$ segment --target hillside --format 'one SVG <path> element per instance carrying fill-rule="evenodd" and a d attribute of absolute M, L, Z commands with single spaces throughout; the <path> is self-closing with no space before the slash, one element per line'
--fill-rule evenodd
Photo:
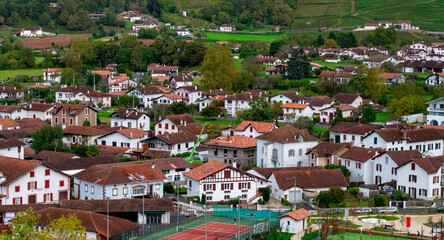
<path fill-rule="evenodd" d="M 444 18 L 442 14 L 444 11 L 444 1 L 440 0 L 342 0 L 298 0 L 294 15 L 295 17 L 291 26 L 292 29 L 318 29 L 321 27 L 349 27 L 361 25 L 369 21 L 388 20 L 412 20 L 413 25 L 418 26 L 422 29 L 444 31 Z M 205 0 L 175 0 L 176 2 L 171 1 L 170 4 L 175 4 L 185 10 L 191 10 L 196 11 L 217 1 Z"/>

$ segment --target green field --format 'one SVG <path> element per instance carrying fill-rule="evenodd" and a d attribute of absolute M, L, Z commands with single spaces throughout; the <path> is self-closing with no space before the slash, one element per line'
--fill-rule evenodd
<path fill-rule="evenodd" d="M 355 62 L 347 61 L 343 61 L 336 63 L 331 63 L 323 62 L 325 61 L 318 59 L 314 59 L 316 60 L 312 60 L 312 62 L 317 63 L 326 67 L 331 68 L 329 69 L 334 70 L 337 68 L 335 67 L 350 65 L 354 65 L 358 66 L 361 64 L 356 64 Z"/>
<path fill-rule="evenodd" d="M 211 124 L 209 128 L 212 130 L 220 131 L 221 130 L 231 125 L 232 126 L 240 125 L 241 121 L 235 120 L 236 121 L 231 120 L 217 119 L 213 120 L 209 120 L 202 118 L 194 118 L 195 121 L 201 124 L 207 123 Z"/>
<path fill-rule="evenodd" d="M 110 111 L 104 112 L 105 111 L 100 111 L 97 113 L 98 117 L 102 123 L 109 123 L 111 122 L 111 118 L 110 115 L 115 111 L 111 110 Z"/>
<path fill-rule="evenodd" d="M 206 32 L 205 34 L 209 40 L 214 40 L 225 41 L 232 40 L 237 41 L 258 40 L 268 42 L 270 42 L 277 39 L 281 39 L 283 36 L 283 34 L 273 33 L 265 34 L 235 33 L 230 33 L 210 32 Z"/>
<path fill-rule="evenodd" d="M 346 233 L 337 234 L 332 236 L 328 236 L 327 240 L 328 239 L 336 239 L 359 240 L 381 240 L 386 239 L 397 240 L 401 240 L 406 238 L 399 238 L 384 236 L 371 235 L 355 233 L 346 232 Z"/>
<path fill-rule="evenodd" d="M 36 76 L 43 76 L 43 74 L 42 69 L 17 69 L 15 70 L 1 70 L 0 73 L 0 79 L 4 79 L 13 78 L 19 75 Z"/>
<path fill-rule="evenodd" d="M 393 114 L 388 112 L 381 112 L 376 114 L 376 118 L 375 122 L 380 122 L 384 123 L 388 121 L 386 120 L 394 115 Z"/>

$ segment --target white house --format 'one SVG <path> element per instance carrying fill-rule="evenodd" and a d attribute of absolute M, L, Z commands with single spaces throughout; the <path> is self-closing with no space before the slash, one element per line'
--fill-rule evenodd
<path fill-rule="evenodd" d="M 425 81 L 426 86 L 427 85 L 438 86 L 444 83 L 444 73 L 443 73 L 437 72 L 439 73 L 436 73 L 429 75 Z"/>
<path fill-rule="evenodd" d="M 376 147 L 391 151 L 406 150 L 413 150 L 415 149 L 424 154 L 434 156 L 443 156 L 443 142 L 444 138 L 438 130 L 429 128 L 421 129 L 405 129 L 391 128 L 389 129 L 380 129 L 376 130 L 364 137 L 364 145 L 371 148 Z"/>
<path fill-rule="evenodd" d="M 316 197 L 320 191 L 326 191 L 332 187 L 338 187 L 344 189 L 349 185 L 341 170 L 339 169 L 327 169 L 319 168 L 321 169 L 309 168 L 311 169 L 302 168 L 300 169 L 293 169 L 273 171 L 268 179 L 267 179 L 270 183 L 272 193 L 271 196 L 277 199 L 285 199 L 292 203 L 299 203 L 303 201 L 303 194 L 306 197 Z"/>
<path fill-rule="evenodd" d="M 223 163 L 213 160 L 198 167 L 184 174 L 187 182 L 187 194 L 189 197 L 194 196 L 201 196 L 205 193 L 207 202 L 218 202 L 223 201 L 227 202 L 231 199 L 238 198 L 243 202 L 250 203 L 256 202 L 259 198 L 261 196 L 258 191 L 258 180 L 266 181 L 266 180 Z"/>
<path fill-rule="evenodd" d="M 279 102 L 283 104 L 288 103 L 296 103 L 303 104 L 304 102 L 304 98 L 294 92 L 282 92 L 284 93 L 280 93 L 272 97 L 270 97 L 270 101 L 273 102 Z"/>
<path fill-rule="evenodd" d="M 60 83 L 61 81 L 61 69 L 57 68 L 46 68 L 48 69 L 43 69 L 43 80 L 46 82 L 51 82 Z"/>
<path fill-rule="evenodd" d="M 257 137 L 257 166 L 262 167 L 281 167 L 304 166 L 308 166 L 308 159 L 305 153 L 309 151 L 313 147 L 317 145 L 319 139 L 309 134 L 309 132 L 305 129 L 299 129 L 295 128 L 290 125 L 286 125 L 276 129 Z"/>
<path fill-rule="evenodd" d="M 361 95 L 359 94 L 342 93 L 338 93 L 334 98 L 334 102 L 335 101 L 343 105 L 348 105 L 357 108 L 363 104 L 363 99 Z"/>
<path fill-rule="evenodd" d="M 397 189 L 409 194 L 413 198 L 419 198 L 429 200 L 443 197 L 442 180 L 442 168 L 444 161 L 443 156 L 438 157 L 429 157 L 412 159 L 397 168 Z"/>
<path fill-rule="evenodd" d="M 310 106 L 314 109 L 314 113 L 320 114 L 320 110 L 323 109 L 330 107 L 334 102 L 333 100 L 327 97 L 325 98 L 317 97 L 312 100 L 313 101 L 308 101 L 304 100 L 304 103 L 309 103 Z"/>
<path fill-rule="evenodd" d="M 24 91 L 16 88 L 17 87 L 13 87 L 3 86 L 4 87 L 0 87 L 0 99 L 12 100 L 16 100 L 21 101 L 24 97 Z"/>
<path fill-rule="evenodd" d="M 0 171 L 5 179 L 3 181 L 0 185 L 1 187 L 1 205 L 16 205 L 42 203 L 57 203 L 63 200 L 69 199 L 70 180 L 68 175 L 49 167 L 42 163 L 14 158 L 0 157 Z"/>
<path fill-rule="evenodd" d="M 171 76 L 178 75 L 179 69 L 179 67 L 177 66 L 164 66 L 157 64 L 150 64 L 148 67 L 148 72 L 150 72 L 152 78 L 160 76 L 166 76 L 170 77 Z"/>
<path fill-rule="evenodd" d="M 339 122 L 332 126 L 329 130 L 329 137 L 331 142 L 340 143 L 353 143 L 354 146 L 360 147 L 364 147 L 365 145 L 364 141 L 364 137 L 371 133 L 376 129 L 382 128 L 382 125 L 367 124 L 348 122 Z"/>
<path fill-rule="evenodd" d="M 34 103 L 33 103 L 30 104 L 25 107 L 25 109 L 27 114 L 27 118 L 34 118 L 32 119 L 38 118 L 42 120 L 47 120 L 51 121 L 52 117 L 52 111 L 54 110 L 55 104 Z"/>
<path fill-rule="evenodd" d="M 113 199 L 136 198 L 144 196 L 150 196 L 163 197 L 163 182 L 166 178 L 153 162 L 144 162 L 140 163 L 130 162 L 125 163 L 105 164 L 92 166 L 74 175 L 74 183 L 73 196 L 81 200 L 92 199 L 104 199 L 108 198 Z"/>
<path fill-rule="evenodd" d="M 202 131 L 202 126 L 193 119 L 187 114 L 181 114 L 179 115 L 173 115 L 167 116 L 163 118 L 154 124 L 155 128 L 155 135 L 162 135 L 168 133 L 186 132 L 190 132 L 198 137 Z M 205 129 L 202 135 L 202 139 L 208 138 L 209 131 Z"/>
<path fill-rule="evenodd" d="M 18 119 L 26 118 L 27 116 L 27 112 L 24 108 L 19 106 L 5 105 L 0 105 L 0 117 L 3 118 L 10 118 L 15 120 Z"/>
<path fill-rule="evenodd" d="M 184 98 L 174 93 L 163 93 L 162 95 L 158 97 L 153 99 L 153 105 L 158 105 L 156 104 L 163 105 L 169 105 L 176 102 L 184 102 Z"/>
<path fill-rule="evenodd" d="M 10 139 L 0 140 L 0 156 L 13 158 L 24 159 L 24 149 L 26 145 L 26 144 L 19 140 L 14 138 L 8 138 Z"/>
<path fill-rule="evenodd" d="M 109 92 L 115 92 L 127 90 L 131 88 L 133 88 L 137 86 L 137 82 L 134 80 L 130 79 L 127 77 L 125 78 L 121 78 L 108 84 L 109 86 Z"/>
<path fill-rule="evenodd" d="M 301 117 L 307 117 L 311 119 L 313 118 L 314 114 L 314 108 L 307 104 L 290 103 L 286 103 L 282 106 L 284 117 L 284 118 L 288 118 L 293 121 L 296 120 Z M 290 115 L 292 117 L 287 117 L 286 115 Z"/>
<path fill-rule="evenodd" d="M 219 31 L 224 32 L 231 32 L 236 30 L 235 26 L 227 24 L 223 24 L 219 27 Z"/>
<path fill-rule="evenodd" d="M 72 87 L 68 87 L 59 89 L 55 91 L 56 95 L 56 103 L 70 102 L 71 101 L 78 100 L 83 103 L 91 103 L 97 106 L 101 103 L 103 107 L 111 107 L 111 96 L 105 93 L 94 91 L 88 87 L 82 86 L 74 86 Z"/>
<path fill-rule="evenodd" d="M 143 131 L 149 131 L 150 129 L 150 119 L 148 115 L 146 113 L 138 111 L 134 109 L 122 108 L 111 114 L 111 127 L 116 127 L 137 128 Z"/>
<path fill-rule="evenodd" d="M 137 98 L 138 98 L 138 102 L 136 98 L 136 103 L 140 103 L 141 104 L 146 108 L 151 108 L 153 105 L 153 99 L 156 99 L 160 97 L 165 93 L 166 93 L 161 87 L 155 86 L 148 86 L 150 87 L 146 87 L 134 89 L 128 92 L 128 96 L 133 96 Z"/>
<path fill-rule="evenodd" d="M 427 111 L 428 111 L 427 120 L 427 125 L 438 126 L 444 126 L 444 97 L 442 98 L 436 99 L 429 102 L 427 102 L 428 106 Z"/>
<path fill-rule="evenodd" d="M 246 121 L 242 121 L 238 126 L 234 127 L 229 127 L 221 130 L 221 135 L 224 136 L 228 136 L 241 135 L 253 138 L 255 138 L 263 134 L 271 131 L 279 127 L 279 125 L 275 123 L 269 122 Z"/>
<path fill-rule="evenodd" d="M 374 184 L 373 172 L 374 166 L 374 161 L 372 158 L 382 152 L 382 149 L 378 148 L 351 147 L 350 149 L 341 155 L 339 157 L 337 165 L 342 165 L 347 167 L 351 174 L 349 178 L 350 182 L 362 182 L 365 184 Z"/>
<path fill-rule="evenodd" d="M 280 218 L 280 227 L 282 232 L 297 233 L 303 231 L 308 227 L 308 219 L 312 214 L 312 213 L 303 208 L 299 208 L 301 209 L 298 209 L 278 217 L 279 220 Z"/>
<path fill-rule="evenodd" d="M 150 149 L 154 149 L 165 150 L 170 151 L 171 155 L 182 153 L 190 152 L 194 146 L 197 139 L 196 135 L 193 134 L 187 131 L 183 132 L 171 133 L 166 133 L 162 135 L 157 135 L 148 139 L 142 141 L 143 144 L 148 143 Z"/>
<path fill-rule="evenodd" d="M 155 23 L 142 23 L 138 24 L 133 24 L 133 25 L 132 29 L 137 31 L 141 29 L 149 29 L 153 28 L 157 26 Z"/>
<path fill-rule="evenodd" d="M 195 85 L 193 86 L 184 86 L 180 87 L 173 91 L 178 95 L 181 96 L 187 104 L 196 104 L 198 100 L 202 98 L 202 92 L 203 92 L 201 88 Z"/>
<path fill-rule="evenodd" d="M 231 95 L 226 96 L 225 101 L 224 107 L 225 107 L 229 116 L 236 116 L 236 112 L 240 110 L 243 110 L 251 108 L 249 104 L 249 102 L 255 99 L 263 98 L 267 99 L 268 95 L 260 90 L 256 89 L 237 94 Z"/>
<path fill-rule="evenodd" d="M 98 145 L 99 143 L 98 138 L 108 133 L 109 132 L 102 129 L 101 129 L 93 127 L 83 126 L 78 126 L 72 125 L 74 126 L 68 126 L 64 129 L 63 130 L 64 135 L 63 142 L 68 145 L 78 144 L 91 145 Z"/>
<path fill-rule="evenodd" d="M 382 73 L 378 75 L 378 79 L 379 78 L 385 79 L 385 84 L 388 86 L 392 85 L 394 83 L 404 83 L 405 81 L 405 75 L 401 73 Z"/>
<path fill-rule="evenodd" d="M 323 141 L 308 151 L 306 154 L 309 160 L 309 166 L 323 166 L 331 164 L 337 164 L 340 155 L 341 155 L 347 151 L 351 148 L 352 144 L 348 143 L 343 143 L 325 142 Z"/>
<path fill-rule="evenodd" d="M 142 144 L 139 142 L 147 138 L 147 133 L 137 128 L 131 128 L 127 129 L 123 129 L 115 131 L 116 132 L 109 133 L 98 138 L 99 145 L 113 146 L 133 148 L 137 149 L 142 148 Z"/>
<path fill-rule="evenodd" d="M 4 119 L 0 119 L 0 131 L 11 130 L 21 129 L 20 128 L 20 124 L 16 121 L 10 118 L 2 118 Z"/>
<path fill-rule="evenodd" d="M 339 108 L 342 112 L 342 117 L 345 118 L 351 117 L 359 115 L 359 110 L 355 107 L 347 105 L 336 105 L 338 106 L 333 106 L 319 110 L 320 112 L 320 121 L 323 123 L 329 123 L 334 117 L 337 110 Z"/>
<path fill-rule="evenodd" d="M 413 159 L 420 158 L 423 156 L 418 150 L 405 150 L 403 151 L 384 151 L 380 154 L 374 157 L 374 166 L 373 171 L 374 175 L 373 180 L 374 178 L 374 184 L 378 184 L 378 185 L 394 181 L 397 181 L 398 176 L 397 173 L 397 168 L 403 165 L 407 162 Z"/>
<path fill-rule="evenodd" d="M 169 82 L 169 87 L 173 89 L 174 89 L 186 86 L 192 86 L 193 84 L 194 79 L 193 78 L 191 75 L 174 75 L 170 77 Z"/>
<path fill-rule="evenodd" d="M 43 31 L 42 27 L 26 27 L 21 30 L 17 32 L 13 33 L 13 35 L 23 37 L 38 37 L 52 35 L 56 35 L 53 33 Z"/>
<path fill-rule="evenodd" d="M 158 169 L 164 174 L 166 178 L 164 181 L 167 182 L 177 183 L 186 181 L 185 180 L 184 173 L 189 172 L 192 168 L 191 164 L 187 162 L 184 158 L 166 158 L 162 159 L 158 159 L 145 161 L 143 162 L 153 162 Z"/>

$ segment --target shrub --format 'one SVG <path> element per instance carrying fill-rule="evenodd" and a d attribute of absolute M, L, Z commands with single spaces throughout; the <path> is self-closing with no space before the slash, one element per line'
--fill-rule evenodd
<path fill-rule="evenodd" d="M 168 182 L 164 184 L 164 192 L 172 194 L 170 193 L 174 193 L 174 186 L 169 182 Z"/>
<path fill-rule="evenodd" d="M 264 203 L 265 202 L 269 202 L 270 198 L 271 190 L 270 188 L 260 188 L 259 190 L 262 194 Z"/>
<path fill-rule="evenodd" d="M 231 198 L 228 202 L 229 205 L 238 205 L 240 202 L 239 198 Z"/>
<path fill-rule="evenodd" d="M 189 201 L 200 202 L 200 197 L 198 196 L 192 196 L 187 198 L 188 200 Z"/>
<path fill-rule="evenodd" d="M 281 203 L 285 205 L 285 206 L 289 206 L 291 207 L 294 205 L 287 200 L 288 199 L 282 198 L 281 199 Z"/>

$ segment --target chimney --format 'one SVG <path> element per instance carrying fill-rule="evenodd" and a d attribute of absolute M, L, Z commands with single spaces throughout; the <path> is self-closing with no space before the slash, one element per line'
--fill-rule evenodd
<path fill-rule="evenodd" d="M 406 139 L 407 139 L 407 130 L 406 129 L 402 129 L 403 134 L 403 138 Z"/>
<path fill-rule="evenodd" d="M 133 132 L 131 130 L 130 134 L 130 138 L 133 138 Z"/>
<path fill-rule="evenodd" d="M 197 92 L 197 86 L 195 84 L 195 89 Z"/>
<path fill-rule="evenodd" d="M 180 123 L 180 125 L 183 125 L 183 121 L 184 122 L 181 118 Z"/>

